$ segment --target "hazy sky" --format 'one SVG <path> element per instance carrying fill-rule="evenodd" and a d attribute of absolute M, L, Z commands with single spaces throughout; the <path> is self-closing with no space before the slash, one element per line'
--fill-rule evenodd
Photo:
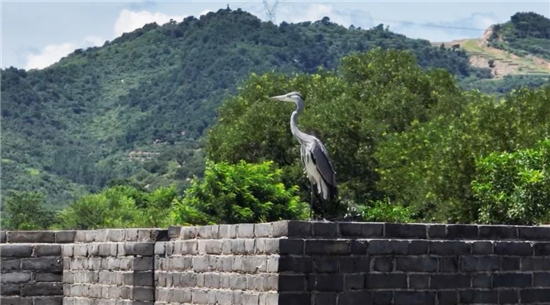
<path fill-rule="evenodd" d="M 55 62 L 75 49 L 101 45 L 105 42 L 150 22 L 164 23 L 172 19 L 180 21 L 186 16 L 196 16 L 230 6 L 233 9 L 241 8 L 265 20 L 264 6 L 261 0 L 236 1 L 143 1 L 139 2 L 123 1 L 116 2 L 108 1 L 40 1 L 2 0 L 1 7 L 2 39 L 1 44 L 2 68 L 12 66 L 25 69 L 43 68 Z M 290 22 L 315 21 L 327 16 L 334 22 L 348 26 L 352 24 L 357 27 L 368 28 L 382 23 L 390 26 L 390 30 L 415 38 L 422 38 L 434 41 L 450 41 L 456 39 L 480 36 L 490 24 L 506 22 L 516 12 L 532 11 L 550 17 L 550 0 L 526 1 L 424 1 L 420 2 L 408 1 L 354 1 L 338 2 L 334 1 L 318 2 L 285 0 L 280 3 L 277 10 L 277 22 L 285 21 Z"/>

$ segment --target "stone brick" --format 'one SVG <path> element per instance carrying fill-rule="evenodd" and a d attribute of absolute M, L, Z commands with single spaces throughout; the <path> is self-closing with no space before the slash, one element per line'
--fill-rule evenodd
<path fill-rule="evenodd" d="M 510 287 L 527 287 L 531 286 L 531 274 L 511 273 L 505 273 L 501 274 L 493 274 L 493 288 Z"/>
<path fill-rule="evenodd" d="M 490 226 L 479 226 L 479 238 L 486 239 L 500 240 L 503 239 L 515 239 L 518 235 L 517 228 L 513 226 L 496 226 L 494 225 Z"/>
<path fill-rule="evenodd" d="M 333 292 L 318 292 L 313 295 L 313 305 L 336 305 L 337 299 L 337 293 Z"/>
<path fill-rule="evenodd" d="M 373 240 L 368 243 L 368 247 L 367 252 L 370 255 L 403 255 L 407 254 L 409 245 L 408 241 L 390 240 Z"/>
<path fill-rule="evenodd" d="M 494 304 L 498 302 L 498 291 L 494 290 L 489 291 L 479 290 L 464 290 L 459 292 L 459 299 L 461 304 Z"/>
<path fill-rule="evenodd" d="M 315 271 L 319 273 L 333 273 L 338 272 L 338 260 L 333 257 L 315 257 L 314 259 L 314 263 Z"/>
<path fill-rule="evenodd" d="M 88 254 L 88 249 L 92 247 L 93 246 L 91 245 L 99 247 L 98 246 L 97 244 L 75 244 L 73 248 L 73 252 L 74 256 L 82 257 L 86 257 Z"/>
<path fill-rule="evenodd" d="M 434 272 L 438 270 L 438 262 L 436 258 L 430 257 L 419 257 L 421 258 L 413 257 L 405 257 L 401 258 L 396 258 L 396 270 L 403 271 L 429 272 Z"/>
<path fill-rule="evenodd" d="M 447 235 L 446 237 L 450 239 L 476 239 L 478 236 L 478 227 L 474 225 L 447 225 Z"/>
<path fill-rule="evenodd" d="M 61 231 L 55 232 L 55 243 L 73 243 L 75 240 L 76 235 L 76 231 L 72 230 L 64 230 L 66 231 Z"/>
<path fill-rule="evenodd" d="M 258 223 L 260 224 L 255 224 L 254 233 L 255 231 L 255 237 L 258 238 L 265 238 L 272 237 L 273 235 L 273 227 L 272 223 Z"/>
<path fill-rule="evenodd" d="M 0 281 L 3 283 L 23 283 L 27 282 L 31 280 L 31 275 L 30 273 L 16 272 L 11 272 L 9 273 L 2 273 L 2 275 Z"/>
<path fill-rule="evenodd" d="M 99 250 L 98 255 L 104 257 L 113 256 L 117 256 L 117 244 L 115 243 L 100 243 L 99 246 Z M 126 255 L 129 255 L 127 254 L 129 253 L 125 252 Z"/>
<path fill-rule="evenodd" d="M 500 257 L 490 256 L 463 256 L 460 261 L 461 265 L 460 269 L 465 272 L 480 271 L 491 271 L 500 270 L 500 264 L 501 260 Z"/>
<path fill-rule="evenodd" d="M 366 289 L 385 289 L 400 288 L 404 289 L 407 288 L 407 274 L 399 274 L 393 273 L 395 274 L 366 274 Z"/>
<path fill-rule="evenodd" d="M 472 276 L 472 287 L 475 288 L 491 288 L 492 286 L 492 275 L 488 274 L 477 274 Z"/>
<path fill-rule="evenodd" d="M 273 237 L 308 237 L 312 235 L 312 226 L 310 222 L 300 221 L 280 221 L 273 223 Z"/>
<path fill-rule="evenodd" d="M 6 234 L 8 243 L 55 243 L 55 232 L 51 231 L 8 231 Z"/>
<path fill-rule="evenodd" d="M 0 303 L 3 305 L 32 305 L 33 303 L 33 299 L 31 298 L 11 297 L 0 296 Z"/>
<path fill-rule="evenodd" d="M 133 300 L 146 301 L 152 301 L 154 300 L 155 290 L 154 288 L 138 287 L 133 287 L 132 292 L 132 298 Z"/>
<path fill-rule="evenodd" d="M 470 276 L 466 275 L 456 274 L 437 274 L 431 276 L 430 284 L 430 288 L 435 289 L 447 289 L 466 288 L 470 287 Z"/>
<path fill-rule="evenodd" d="M 436 255 L 460 255 L 469 254 L 471 251 L 471 244 L 459 241 L 432 241 L 429 245 L 429 253 Z"/>
<path fill-rule="evenodd" d="M 279 262 L 278 267 L 278 272 L 286 272 L 291 271 L 301 273 L 311 273 L 313 270 L 313 257 L 302 257 L 284 256 L 280 256 L 278 262 Z"/>
<path fill-rule="evenodd" d="M 538 273 L 534 273 L 533 282 L 533 286 L 536 287 L 550 287 L 550 273 L 548 272 L 542 272 Z"/>
<path fill-rule="evenodd" d="M 526 256 L 530 256 L 534 253 L 532 244 L 525 242 L 496 242 L 494 252 L 498 255 L 505 255 Z"/>
<path fill-rule="evenodd" d="M 433 239 L 443 239 L 445 238 L 447 234 L 446 230 L 447 226 L 445 225 L 439 225 L 435 224 L 437 225 L 429 225 L 428 228 L 428 238 Z"/>
<path fill-rule="evenodd" d="M 550 243 L 535 243 L 534 246 L 534 252 L 536 256 L 550 256 Z"/>
<path fill-rule="evenodd" d="M 169 226 L 168 229 L 168 237 L 171 239 L 177 239 L 181 236 L 180 235 L 182 228 L 181 226 Z"/>
<path fill-rule="evenodd" d="M 280 239 L 279 242 L 279 253 L 282 254 L 303 254 L 305 249 L 304 248 L 304 240 L 298 239 Z M 330 253 L 325 253 L 328 254 Z"/>
<path fill-rule="evenodd" d="M 153 268 L 153 258 L 151 257 L 137 257 L 133 259 L 132 269 L 135 271 L 141 271 L 152 270 Z"/>
<path fill-rule="evenodd" d="M 519 271 L 520 269 L 520 258 L 518 257 L 502 257 L 501 265 L 503 271 Z"/>
<path fill-rule="evenodd" d="M 346 291 L 338 296 L 338 305 L 343 305 L 364 304 L 371 304 L 370 301 L 371 300 L 370 295 L 367 291 Z"/>
<path fill-rule="evenodd" d="M 372 303 L 373 305 L 377 305 L 392 304 L 393 300 L 393 292 L 391 291 L 373 291 L 371 294 L 372 299 Z M 367 301 L 369 300 L 368 298 Z"/>
<path fill-rule="evenodd" d="M 306 280 L 306 276 L 304 275 L 281 274 L 275 277 L 271 277 L 277 281 L 277 291 L 305 291 Z M 321 282 L 322 283 L 318 283 L 314 286 L 319 288 L 319 290 L 326 290 L 326 283 L 323 282 L 326 278 L 321 275 L 315 279 L 319 281 L 319 277 Z M 342 279 L 338 276 L 334 276 L 334 281 L 339 281 Z"/>
<path fill-rule="evenodd" d="M 207 304 L 208 302 L 208 294 L 207 290 L 198 290 L 194 289 L 192 292 L 192 303 L 197 304 Z"/>
<path fill-rule="evenodd" d="M 154 248 L 154 253 L 155 255 L 164 256 L 165 254 L 165 252 L 166 242 L 156 242 Z"/>
<path fill-rule="evenodd" d="M 62 273 L 63 272 L 58 272 L 60 273 L 36 273 L 35 278 L 36 281 L 39 282 L 61 282 L 63 278 Z"/>
<path fill-rule="evenodd" d="M 189 226 L 185 226 L 187 227 L 182 227 L 180 233 L 180 237 L 178 238 L 185 240 L 195 239 L 197 236 L 198 232 L 197 227 Z"/>
<path fill-rule="evenodd" d="M 63 297 L 59 296 L 55 297 L 40 297 L 34 298 L 34 305 L 62 305 L 63 303 Z"/>
<path fill-rule="evenodd" d="M 10 259 L 2 258 L 0 264 L 0 265 L 2 272 L 8 271 L 19 270 L 21 269 L 21 259 Z"/>
<path fill-rule="evenodd" d="M 407 224 L 403 224 L 385 223 L 385 236 L 393 238 L 412 238 L 427 239 L 426 225 Z"/>
<path fill-rule="evenodd" d="M 345 240 L 306 240 L 305 247 L 305 254 L 314 254 L 335 255 L 344 255 L 350 253 L 350 242 Z"/>
<path fill-rule="evenodd" d="M 545 271 L 550 270 L 550 257 L 524 257 L 522 258 L 521 259 L 521 267 L 523 271 Z"/>
<path fill-rule="evenodd" d="M 238 224 L 237 231 L 237 237 L 240 238 L 253 238 L 254 236 L 254 224 Z"/>
<path fill-rule="evenodd" d="M 544 302 L 550 302 L 550 289 L 548 288 L 543 288 L 539 289 L 524 289 L 520 291 L 521 299 L 522 304 L 539 303 Z"/>
<path fill-rule="evenodd" d="M 502 289 L 498 290 L 498 297 L 499 301 L 498 304 L 518 304 L 519 302 L 519 291 L 517 290 L 505 290 Z"/>
<path fill-rule="evenodd" d="M 423 274 L 409 274 L 409 289 L 420 289 L 425 290 L 429 288 L 429 283 L 430 279 L 429 275 Z"/>
<path fill-rule="evenodd" d="M 21 289 L 21 296 L 46 296 L 59 295 L 63 295 L 63 283 L 37 283 L 35 284 L 28 284 L 24 285 Z"/>
<path fill-rule="evenodd" d="M 41 245 L 39 244 L 35 246 L 35 250 L 34 252 L 35 256 L 60 256 L 61 254 L 61 246 L 59 245 L 51 244 Z"/>
<path fill-rule="evenodd" d="M 344 286 L 345 290 L 355 290 L 364 289 L 365 285 L 365 275 L 363 274 L 346 274 L 344 277 Z"/>
<path fill-rule="evenodd" d="M 489 241 L 476 241 L 472 243 L 472 254 L 476 255 L 489 254 L 493 254 L 493 243 Z"/>
<path fill-rule="evenodd" d="M 327 222 L 313 222 L 312 225 L 312 230 L 313 236 L 318 237 L 337 237 L 338 235 L 338 225 L 337 223 Z"/>
<path fill-rule="evenodd" d="M 120 242 L 124 241 L 125 235 L 125 233 L 123 229 L 109 229 L 107 230 L 106 231 L 106 241 L 115 242 Z"/>
<path fill-rule="evenodd" d="M 310 304 L 311 302 L 311 294 L 307 293 L 282 292 L 284 293 L 279 293 L 278 298 L 278 302 L 280 302 L 276 304 L 295 305 L 299 305 Z M 273 303 L 267 303 L 270 305 Z"/>
<path fill-rule="evenodd" d="M 350 241 L 350 248 L 351 254 L 356 255 L 367 255 L 368 241 L 360 240 L 356 240 L 354 239 Z"/>
<path fill-rule="evenodd" d="M 376 257 L 378 258 L 373 258 L 372 269 L 373 271 L 384 272 L 388 272 L 393 271 L 394 267 L 394 258 L 392 257 Z"/>
<path fill-rule="evenodd" d="M 127 243 L 120 244 L 122 249 L 122 253 L 119 253 L 119 255 L 126 255 L 126 256 L 130 255 L 153 256 L 154 254 L 154 243 L 144 242 L 125 242 Z"/>
<path fill-rule="evenodd" d="M 409 240 L 408 254 L 411 255 L 418 255 L 427 254 L 428 252 L 428 245 L 429 245 L 428 241 L 422 240 L 411 240 L 410 242 Z"/>
<path fill-rule="evenodd" d="M 307 280 L 308 284 L 308 291 L 342 291 L 344 287 L 344 276 L 339 274 L 313 274 L 308 276 Z"/>
<path fill-rule="evenodd" d="M 349 236 L 369 238 L 378 237 L 382 237 L 384 230 L 384 224 L 380 223 L 353 223 L 346 222 L 342 223 L 339 223 L 339 228 L 341 236 Z"/>
<path fill-rule="evenodd" d="M 435 305 L 435 292 L 416 292 L 396 291 L 394 296 L 395 300 L 395 305 Z"/>
<path fill-rule="evenodd" d="M 0 256 L 4 258 L 11 257 L 30 257 L 33 251 L 33 247 L 29 245 L 18 245 L 0 244 Z"/>
<path fill-rule="evenodd" d="M 47 257 L 41 258 L 34 258 L 22 259 L 22 269 L 27 270 L 37 270 L 58 271 L 62 271 L 62 261 L 61 257 L 53 257 L 55 258 Z"/>
<path fill-rule="evenodd" d="M 0 295 L 4 296 L 19 295 L 20 293 L 20 285 L 18 284 L 11 284 L 3 283 L 1 284 L 0 285 Z"/>
<path fill-rule="evenodd" d="M 529 240 L 550 240 L 550 227 L 518 227 L 518 236 L 520 239 Z"/>

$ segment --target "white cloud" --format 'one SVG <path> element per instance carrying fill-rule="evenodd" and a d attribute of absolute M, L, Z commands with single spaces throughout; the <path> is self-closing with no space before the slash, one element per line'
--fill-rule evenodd
<path fill-rule="evenodd" d="M 203 11 L 198 15 L 200 16 L 208 14 L 209 12 L 213 12 L 213 10 L 207 9 Z"/>
<path fill-rule="evenodd" d="M 185 16 L 169 16 L 165 14 L 161 13 L 152 13 L 148 11 L 143 11 L 137 12 L 123 9 L 119 15 L 115 23 L 114 27 L 114 31 L 116 38 L 124 33 L 130 32 L 138 28 L 140 28 L 149 23 L 155 22 L 159 25 L 169 22 L 171 18 L 172 19 L 177 21 L 181 21 Z"/>
<path fill-rule="evenodd" d="M 36 69 L 42 69 L 47 67 L 55 63 L 64 57 L 71 53 L 76 49 L 81 48 L 85 48 L 95 46 L 99 46 L 103 44 L 105 40 L 100 37 L 96 36 L 86 36 L 82 41 L 78 42 L 69 42 L 58 44 L 54 44 L 48 45 L 41 50 L 37 53 L 32 53 L 27 56 L 27 60 L 25 66 L 25 70 Z"/>
<path fill-rule="evenodd" d="M 468 38 L 477 38 L 481 36 L 488 27 L 494 24 L 500 23 L 502 21 L 496 15 L 487 13 L 474 13 L 468 17 L 456 20 L 450 22 L 422 24 L 410 23 L 405 22 L 401 23 L 388 22 L 384 22 L 384 24 L 388 23 L 390 26 L 390 30 L 403 34 L 411 38 L 420 38 L 429 40 L 433 42 L 446 42 Z"/>
<path fill-rule="evenodd" d="M 324 17 L 329 17 L 332 22 L 348 27 L 351 25 L 358 27 L 367 28 L 373 27 L 373 23 L 371 15 L 367 12 L 361 10 L 343 9 L 336 9 L 330 4 L 310 4 L 300 10 L 301 14 L 295 14 L 296 6 L 288 7 L 281 7 L 279 16 L 287 16 L 283 19 L 287 22 L 294 23 L 308 21 L 316 21 L 320 20 Z"/>

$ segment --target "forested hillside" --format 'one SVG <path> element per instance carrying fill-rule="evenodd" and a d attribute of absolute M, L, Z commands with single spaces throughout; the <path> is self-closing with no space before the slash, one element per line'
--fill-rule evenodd
<path fill-rule="evenodd" d="M 431 46 L 427 40 L 412 39 L 388 31 L 383 25 L 367 30 L 352 27 L 348 29 L 330 22 L 328 18 L 311 23 L 273 25 L 245 12 L 226 9 L 197 18 L 189 17 L 181 22 L 174 21 L 161 26 L 150 24 L 98 47 L 76 51 L 47 69 L 26 71 L 13 68 L 2 70 L 2 193 L 9 194 L 12 190 L 42 192 L 50 205 L 61 206 L 88 192 L 95 192 L 109 185 L 130 184 L 150 190 L 162 185 L 176 184 L 180 190 L 189 183 L 190 176 L 204 174 L 204 133 L 216 120 L 218 107 L 253 73 L 260 74 L 271 71 L 288 75 L 337 69 L 343 56 L 376 48 L 408 50 L 422 69 L 444 68 L 470 88 L 480 88 L 488 92 L 506 92 L 518 86 L 516 80 L 500 83 L 491 82 L 489 71 L 470 67 L 467 55 L 462 51 Z"/>
<path fill-rule="evenodd" d="M 2 146 L 3 194 L 10 190 L 34 190 L 46 194 L 48 202 L 55 205 L 64 204 L 85 192 L 99 190 L 114 178 L 128 178 L 138 184 L 151 188 L 172 183 L 182 186 L 194 174 L 201 175 L 204 165 L 201 139 L 205 131 L 216 118 L 216 110 L 227 96 L 236 92 L 237 85 L 251 74 L 275 70 L 282 73 L 315 72 L 319 67 L 330 70 L 336 67 L 341 57 L 352 52 L 368 50 L 377 47 L 410 50 L 423 68 L 441 67 L 462 78 L 483 72 L 471 70 L 465 53 L 432 48 L 428 41 L 411 39 L 385 30 L 382 25 L 371 30 L 347 29 L 330 22 L 328 18 L 312 23 L 273 25 L 243 11 L 220 10 L 197 19 L 190 17 L 181 22 L 171 22 L 162 26 L 151 24 L 106 43 L 101 47 L 78 50 L 47 69 L 26 71 L 10 68 L 2 71 Z"/>

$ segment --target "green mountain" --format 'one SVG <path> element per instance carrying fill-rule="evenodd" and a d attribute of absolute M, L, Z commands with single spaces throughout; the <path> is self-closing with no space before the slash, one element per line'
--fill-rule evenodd
<path fill-rule="evenodd" d="M 201 175 L 204 164 L 202 136 L 216 118 L 216 110 L 227 96 L 235 93 L 238 85 L 251 74 L 274 70 L 285 74 L 316 71 L 320 68 L 333 70 L 344 55 L 377 47 L 410 50 L 423 68 L 444 68 L 462 79 L 488 78 L 487 70 L 470 67 L 466 52 L 433 47 L 425 40 L 411 39 L 384 29 L 383 25 L 367 30 L 352 27 L 348 29 L 330 22 L 328 18 L 312 23 L 273 25 L 243 11 L 221 10 L 199 18 L 189 17 L 179 23 L 171 22 L 162 26 L 150 24 L 98 47 L 78 50 L 46 69 L 26 71 L 13 68 L 2 70 L 2 152 L 3 195 L 12 190 L 35 190 L 46 193 L 50 205 L 63 205 L 83 192 L 96 191 L 118 179 L 126 179 L 147 188 L 173 183 L 183 188 L 191 175 Z"/>
<path fill-rule="evenodd" d="M 519 56 L 527 56 L 534 55 L 550 61 L 550 19 L 536 13 L 530 12 L 528 13 L 518 13 L 512 16 L 510 21 L 503 24 L 494 26 L 488 40 L 490 46 L 511 52 Z"/>

